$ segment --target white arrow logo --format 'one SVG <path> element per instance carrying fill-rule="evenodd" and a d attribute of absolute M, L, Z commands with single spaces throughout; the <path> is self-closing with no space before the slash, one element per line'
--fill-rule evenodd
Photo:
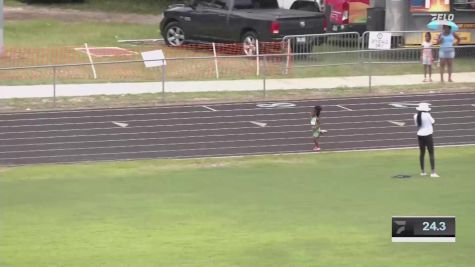
<path fill-rule="evenodd" d="M 254 121 L 250 121 L 250 123 L 254 124 L 260 127 L 264 127 L 267 126 L 267 123 L 265 123 Z"/>
<path fill-rule="evenodd" d="M 117 126 L 124 128 L 128 126 L 128 124 L 126 123 L 124 123 L 112 121 L 112 123 L 116 125 Z"/>

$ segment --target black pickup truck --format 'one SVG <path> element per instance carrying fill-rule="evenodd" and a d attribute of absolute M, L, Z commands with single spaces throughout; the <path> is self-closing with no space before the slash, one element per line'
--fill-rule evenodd
<path fill-rule="evenodd" d="M 263 42 L 270 42 L 281 41 L 284 36 L 291 35 L 318 34 L 324 31 L 323 25 L 324 15 L 320 13 L 297 10 L 280 9 L 276 0 L 194 0 L 190 5 L 171 5 L 164 13 L 164 17 L 160 24 L 161 33 L 167 45 L 174 46 L 180 46 L 187 42 L 200 41 L 231 42 L 243 42 L 243 52 L 248 55 L 254 54 L 256 41 Z M 299 38 L 299 42 L 291 45 L 298 45 L 301 52 L 308 52 L 312 50 L 314 44 L 311 38 Z"/>

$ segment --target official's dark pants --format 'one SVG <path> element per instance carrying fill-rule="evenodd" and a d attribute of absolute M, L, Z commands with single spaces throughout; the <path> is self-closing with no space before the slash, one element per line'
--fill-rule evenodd
<path fill-rule="evenodd" d="M 426 170 L 425 169 L 425 166 L 424 161 L 426 148 L 426 146 L 429 153 L 429 154 L 431 169 L 433 171 L 435 170 L 434 149 L 433 135 L 429 135 L 427 136 L 418 136 L 418 142 L 420 150 L 420 166 L 422 171 Z"/>

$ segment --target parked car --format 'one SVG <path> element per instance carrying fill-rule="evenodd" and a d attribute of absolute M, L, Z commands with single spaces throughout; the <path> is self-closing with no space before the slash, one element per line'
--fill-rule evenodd
<path fill-rule="evenodd" d="M 263 42 L 281 42 L 286 35 L 298 35 L 323 33 L 323 26 L 324 14 L 306 11 L 282 9 L 278 6 L 277 0 L 194 0 L 190 5 L 171 5 L 164 13 L 164 17 L 160 24 L 161 33 L 167 45 L 174 46 L 180 46 L 187 42 L 200 41 L 223 42 L 241 42 L 243 46 L 243 52 L 248 55 L 256 54 L 256 41 Z M 291 44 L 298 47 L 299 52 L 310 52 L 314 47 L 313 38 L 299 38 L 298 43 Z"/>

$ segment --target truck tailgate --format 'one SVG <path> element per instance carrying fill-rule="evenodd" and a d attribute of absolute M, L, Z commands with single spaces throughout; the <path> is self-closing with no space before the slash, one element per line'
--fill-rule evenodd
<path fill-rule="evenodd" d="M 277 18 L 280 23 L 280 35 L 292 35 L 313 34 L 324 33 L 323 23 L 324 24 L 324 16 L 313 16 L 311 17 L 307 17 Z"/>

